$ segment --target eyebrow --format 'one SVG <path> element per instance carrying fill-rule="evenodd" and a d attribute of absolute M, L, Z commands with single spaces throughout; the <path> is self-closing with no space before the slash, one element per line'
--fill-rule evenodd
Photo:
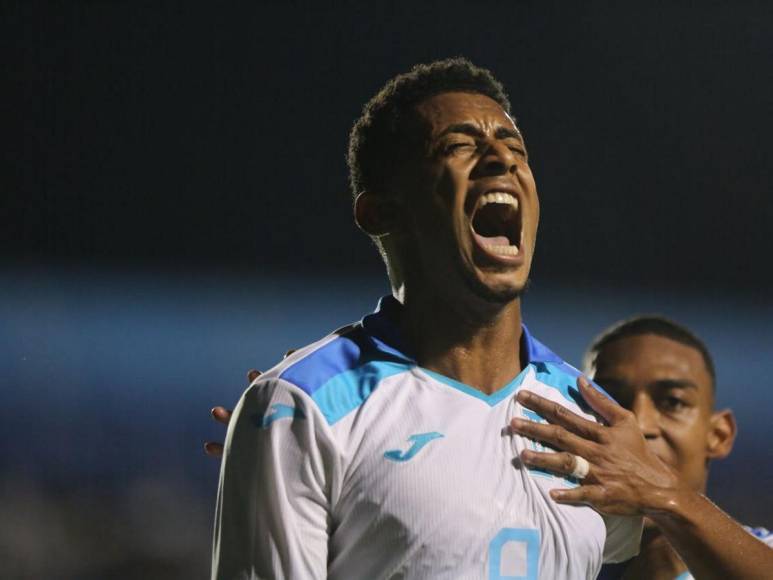
<path fill-rule="evenodd" d="M 677 388 L 698 390 L 698 385 L 691 381 L 686 379 L 664 379 L 657 380 L 649 384 L 648 387 L 655 387 L 661 389 L 672 389 Z M 608 378 L 595 376 L 593 380 L 606 389 L 611 390 L 617 390 L 632 387 L 626 381 L 610 377 Z"/>
<path fill-rule="evenodd" d="M 440 133 L 439 137 L 441 137 L 453 133 L 462 133 L 477 138 L 482 138 L 486 136 L 479 127 L 470 123 L 459 123 L 448 126 Z M 495 132 L 494 137 L 501 140 L 503 139 L 512 138 L 523 141 L 521 134 L 515 129 L 504 127 L 498 127 Z"/>
<path fill-rule="evenodd" d="M 652 385 L 661 388 L 665 388 L 669 389 L 676 388 L 691 389 L 698 390 L 698 385 L 691 381 L 686 379 L 664 379 L 655 381 Z"/>

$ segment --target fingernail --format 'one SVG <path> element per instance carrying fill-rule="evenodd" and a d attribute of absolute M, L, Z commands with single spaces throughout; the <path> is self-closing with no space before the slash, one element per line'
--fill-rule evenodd
<path fill-rule="evenodd" d="M 554 489 L 549 491 L 550 495 L 554 500 L 558 500 L 563 498 L 564 494 L 563 490 Z"/>
<path fill-rule="evenodd" d="M 523 401 L 529 401 L 531 398 L 531 394 L 527 391 L 520 391 L 517 395 L 518 400 Z"/>
<path fill-rule="evenodd" d="M 515 429 L 521 429 L 526 426 L 527 422 L 526 421 L 522 419 L 515 418 L 511 420 L 511 426 Z"/>
<path fill-rule="evenodd" d="M 520 456 L 523 462 L 528 463 L 530 463 L 534 458 L 534 453 L 528 450 L 524 450 L 521 454 Z"/>

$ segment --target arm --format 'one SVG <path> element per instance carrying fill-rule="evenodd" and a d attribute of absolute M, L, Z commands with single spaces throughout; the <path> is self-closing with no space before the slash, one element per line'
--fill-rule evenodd
<path fill-rule="evenodd" d="M 664 497 L 664 505 L 649 515 L 697 579 L 730 578 L 758 579 L 769 578 L 773 566 L 773 549 L 757 539 L 703 495 L 690 490 Z"/>
<path fill-rule="evenodd" d="M 575 454 L 590 462 L 590 470 L 580 486 L 569 490 L 552 490 L 551 496 L 560 503 L 590 505 L 602 513 L 621 515 L 646 515 L 657 525 L 697 579 L 750 578 L 767 578 L 773 568 L 773 549 L 756 539 L 706 498 L 680 482 L 676 474 L 649 450 L 632 414 L 589 385 L 583 377 L 577 383 L 585 400 L 609 425 L 600 425 L 575 415 L 565 408 L 532 393 L 522 392 L 517 396 L 520 403 L 538 413 L 552 424 L 546 425 L 515 419 L 511 427 L 523 435 L 543 441 L 564 451 L 559 453 L 524 452 L 520 459 L 527 464 L 569 475 L 576 465 Z"/>
<path fill-rule="evenodd" d="M 330 486 L 334 462 L 331 444 L 321 417 L 305 395 L 282 381 L 270 380 L 256 382 L 245 393 L 234 411 L 226 439 L 219 485 L 213 548 L 212 580 L 231 580 L 237 578 L 322 578 L 326 577 Z"/>

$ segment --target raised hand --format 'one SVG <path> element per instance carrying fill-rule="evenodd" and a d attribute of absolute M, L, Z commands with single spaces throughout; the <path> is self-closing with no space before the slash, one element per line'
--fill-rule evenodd
<path fill-rule="evenodd" d="M 650 450 L 633 414 L 591 386 L 583 376 L 577 382 L 581 394 L 590 407 L 606 421 L 607 425 L 598 424 L 581 417 L 559 404 L 525 390 L 518 393 L 517 398 L 519 403 L 542 416 L 549 425 L 523 419 L 512 419 L 511 428 L 522 435 L 545 443 L 562 451 L 555 453 L 526 450 L 521 453 L 520 459 L 524 464 L 564 475 L 584 476 L 581 485 L 572 489 L 553 489 L 550 496 L 559 503 L 586 504 L 605 514 L 626 515 L 651 515 L 664 509 L 684 488 L 676 473 Z"/>

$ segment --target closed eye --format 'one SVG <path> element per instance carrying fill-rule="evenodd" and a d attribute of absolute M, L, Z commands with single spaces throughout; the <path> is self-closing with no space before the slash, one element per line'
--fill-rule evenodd
<path fill-rule="evenodd" d="M 468 142 L 449 143 L 444 149 L 444 154 L 449 155 L 454 153 L 463 151 L 466 149 L 474 149 L 478 146 L 474 143 Z"/>

